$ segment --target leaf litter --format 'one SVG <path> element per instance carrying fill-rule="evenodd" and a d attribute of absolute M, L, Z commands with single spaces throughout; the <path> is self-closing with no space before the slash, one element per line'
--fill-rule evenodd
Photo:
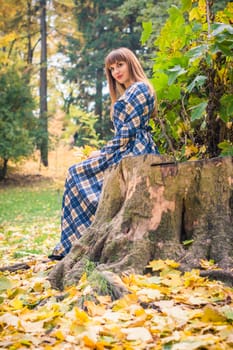
<path fill-rule="evenodd" d="M 0 349 L 33 349 L 58 350 L 85 349 L 102 350 L 106 349 L 117 350 L 151 350 L 185 350 L 189 349 L 227 350 L 233 348 L 233 289 L 218 281 L 211 281 L 200 276 L 198 269 L 183 274 L 178 270 L 179 264 L 170 260 L 159 260 L 150 262 L 149 267 L 153 273 L 145 275 L 122 275 L 121 279 L 128 291 L 121 299 L 113 301 L 109 295 L 96 295 L 85 272 L 77 285 L 68 287 L 62 292 L 51 288 L 47 277 L 49 272 L 55 263 L 48 260 L 46 255 L 54 244 L 58 234 L 56 225 L 49 223 L 41 229 L 38 225 L 27 228 L 27 232 L 18 227 L 9 227 L 1 229 L 0 241 L 1 261 L 2 266 L 12 263 L 24 262 L 30 265 L 30 269 L 13 272 L 0 271 Z M 39 248 L 35 240 L 42 233 L 48 235 Z M 201 265 L 208 269 L 211 263 L 202 260 Z M 33 253 L 37 248 L 37 254 Z"/>

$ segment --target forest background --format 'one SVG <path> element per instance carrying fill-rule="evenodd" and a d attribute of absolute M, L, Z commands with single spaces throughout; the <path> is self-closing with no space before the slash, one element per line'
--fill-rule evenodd
<path fill-rule="evenodd" d="M 182 279 L 175 269 L 176 264 L 172 262 L 161 262 L 156 265 L 167 290 L 162 286 L 152 291 L 154 281 L 132 276 L 124 281 L 132 289 L 133 297 L 115 304 L 115 313 L 101 321 L 112 325 L 107 329 L 102 328 L 101 339 L 97 337 L 97 318 L 113 306 L 109 299 L 99 299 L 97 307 L 90 298 L 90 286 L 85 276 L 78 287 L 70 290 L 63 295 L 51 290 L 46 282 L 48 263 L 43 263 L 44 255 L 49 253 L 59 237 L 59 222 L 62 190 L 67 167 L 86 157 L 93 149 L 101 147 L 112 135 L 112 125 L 109 117 L 110 103 L 103 67 L 104 57 L 113 48 L 126 45 L 136 53 L 156 90 L 158 101 L 158 117 L 151 124 L 154 139 L 161 153 L 170 154 L 180 161 L 228 155 L 233 155 L 233 83 L 232 53 L 233 47 L 233 2 L 222 0 L 215 1 L 167 0 L 88 1 L 68 0 L 0 0 L 0 179 L 0 218 L 1 266 L 20 261 L 31 261 L 32 271 L 13 274 L 3 273 L 0 277 L 0 326 L 3 348 L 64 348 L 63 342 L 73 344 L 77 333 L 82 348 L 102 349 L 106 346 L 115 349 L 143 349 L 156 342 L 158 349 L 180 349 L 193 347 L 206 346 L 210 349 L 226 349 L 232 345 L 232 311 L 226 307 L 230 302 L 231 291 L 216 282 L 212 284 L 202 279 L 194 272 Z M 153 298 L 161 298 L 171 303 L 154 305 L 163 311 L 163 316 L 157 315 L 160 325 L 152 331 L 149 321 L 152 317 L 143 311 L 142 303 L 150 304 Z M 185 291 L 187 287 L 187 293 L 179 297 L 190 307 L 189 311 L 177 307 L 177 300 L 173 299 L 178 289 Z M 87 315 L 79 310 L 85 300 Z M 187 325 L 201 317 L 202 324 Z M 203 267 L 208 269 L 214 262 L 203 262 Z M 133 300 L 136 289 L 141 301 Z M 73 322 L 68 333 L 65 322 Z M 121 323 L 121 317 L 128 320 L 123 327 Z M 128 334 L 120 331 L 124 327 L 130 330 Z M 169 282 L 167 276 L 168 271 L 173 276 Z M 167 326 L 173 321 L 176 316 L 175 326 Z M 91 267 L 87 265 L 87 275 L 91 273 Z M 118 312 L 123 309 L 127 312 L 124 316 Z M 64 298 L 65 302 L 61 303 L 59 298 Z M 193 308 L 198 309 L 194 316 Z"/>
<path fill-rule="evenodd" d="M 57 146 L 60 136 L 79 146 L 86 145 L 100 147 L 112 134 L 112 127 L 109 115 L 110 104 L 103 67 L 104 58 L 111 49 L 121 46 L 127 46 L 137 54 L 154 86 L 158 96 L 159 110 L 158 116 L 153 125 L 153 136 L 161 153 L 172 153 L 178 160 L 186 160 L 195 157 L 211 157 L 232 153 L 232 113 L 233 109 L 232 84 L 232 2 L 224 1 L 187 0 L 167 1 L 45 1 L 1 1 L 1 48 L 0 62 L 1 86 L 0 155 L 1 163 L 0 177 L 5 178 L 8 160 L 17 160 L 34 152 L 36 147 L 40 152 L 42 165 L 48 166 L 48 150 Z M 63 112 L 63 133 L 58 136 L 48 130 L 59 110 Z"/>

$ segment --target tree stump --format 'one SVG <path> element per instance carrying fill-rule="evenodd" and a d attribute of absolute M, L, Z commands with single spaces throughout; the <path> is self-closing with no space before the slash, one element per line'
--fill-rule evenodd
<path fill-rule="evenodd" d="M 233 161 L 232 157 L 214 158 L 209 160 L 191 161 L 181 163 L 169 162 L 167 157 L 152 155 L 131 157 L 123 159 L 119 165 L 109 170 L 106 174 L 101 198 L 94 222 L 65 258 L 54 267 L 49 276 L 52 287 L 62 289 L 67 285 L 77 283 L 81 276 L 87 259 L 96 263 L 99 271 L 111 271 L 118 273 L 132 270 L 136 273 L 143 273 L 150 260 L 159 259 L 173 259 L 181 264 L 182 269 L 200 268 L 200 259 L 213 259 L 218 266 L 229 272 L 233 265 Z M 190 241 L 189 245 L 184 245 L 184 241 Z"/>

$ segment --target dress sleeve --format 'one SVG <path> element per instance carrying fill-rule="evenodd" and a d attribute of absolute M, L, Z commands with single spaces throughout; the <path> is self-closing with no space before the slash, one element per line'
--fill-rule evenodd
<path fill-rule="evenodd" d="M 146 96 L 139 92 L 135 96 L 131 96 L 127 99 L 118 100 L 114 107 L 114 116 L 113 114 L 115 129 L 115 134 L 113 138 L 101 149 L 101 154 L 110 154 L 116 151 L 122 147 L 124 150 L 131 138 L 135 136 L 137 131 L 141 124 L 141 118 L 144 114 L 148 112 L 148 108 L 146 102 Z"/>

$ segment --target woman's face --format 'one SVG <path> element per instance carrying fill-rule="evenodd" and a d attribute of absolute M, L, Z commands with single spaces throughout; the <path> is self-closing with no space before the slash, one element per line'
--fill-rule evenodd
<path fill-rule="evenodd" d="M 118 61 L 111 65 L 109 69 L 110 69 L 112 77 L 119 83 L 125 86 L 125 88 L 129 87 L 132 83 L 130 76 L 128 64 L 124 61 Z"/>

